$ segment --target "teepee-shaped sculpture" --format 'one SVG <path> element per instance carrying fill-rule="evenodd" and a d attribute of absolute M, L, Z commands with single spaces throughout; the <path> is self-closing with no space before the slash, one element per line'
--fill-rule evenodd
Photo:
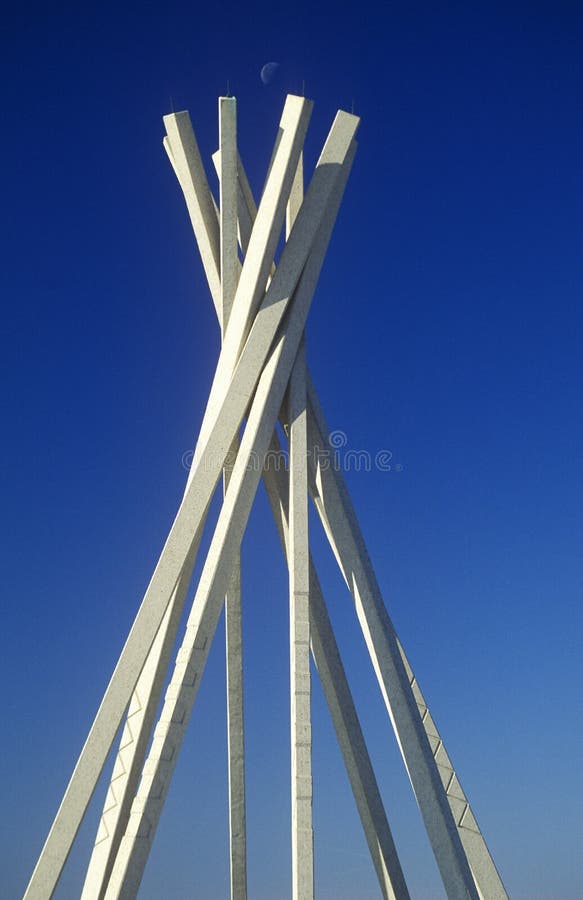
<path fill-rule="evenodd" d="M 466 797 L 387 613 L 342 475 L 330 462 L 329 434 L 306 364 L 304 334 L 307 316 L 355 154 L 358 117 L 338 111 L 304 196 L 302 148 L 313 104 L 303 97 L 287 96 L 261 202 L 256 206 L 237 151 L 235 98 L 219 98 L 219 150 L 214 159 L 221 187 L 218 209 L 209 187 L 188 112 L 166 115 L 164 145 L 185 198 L 222 333 L 222 346 L 182 502 L 25 894 L 26 900 L 46 900 L 51 897 L 124 716 L 125 724 L 82 893 L 83 900 L 136 897 L 221 611 L 226 603 L 231 900 L 247 900 L 247 882 L 239 549 L 259 482 L 263 478 L 289 569 L 290 630 L 292 811 L 292 884 L 294 900 L 312 900 L 314 893 L 312 814 L 310 650 L 331 714 L 383 897 L 403 899 L 409 896 L 310 552 L 308 537 L 308 494 L 313 501 L 347 585 L 449 899 L 501 900 L 507 896 Z M 224 497 L 158 722 L 154 721 L 170 662 L 209 504 L 222 474 Z M 289 440 L 289 467 L 272 464 L 282 453 L 276 430 L 278 418 Z M 286 241 L 276 267 L 273 261 L 285 220 Z"/>

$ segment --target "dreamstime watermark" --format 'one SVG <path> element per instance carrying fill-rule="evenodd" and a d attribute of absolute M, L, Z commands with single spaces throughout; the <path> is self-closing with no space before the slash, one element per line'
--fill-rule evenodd
<path fill-rule="evenodd" d="M 404 468 L 403 464 L 394 462 L 392 450 L 384 448 L 373 453 L 369 450 L 349 448 L 347 435 L 344 431 L 337 429 L 329 433 L 327 445 L 309 447 L 307 453 L 309 463 L 313 461 L 315 466 L 322 471 L 330 470 L 342 472 L 402 472 Z M 289 451 L 283 448 L 275 449 L 270 447 L 264 457 L 254 451 L 250 454 L 247 468 L 256 471 L 268 470 L 277 472 L 289 470 Z M 182 454 L 181 461 L 183 468 L 190 471 L 195 455 L 194 451 L 190 450 Z M 235 451 L 229 450 L 223 466 L 230 468 L 234 467 L 237 455 Z M 208 454 L 202 461 L 204 468 L 214 468 L 214 460 Z"/>

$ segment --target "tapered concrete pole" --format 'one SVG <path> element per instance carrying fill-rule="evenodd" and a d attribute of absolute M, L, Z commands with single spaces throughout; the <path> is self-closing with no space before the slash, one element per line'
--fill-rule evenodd
<path fill-rule="evenodd" d="M 219 185 L 220 197 L 220 252 L 221 332 L 225 334 L 238 285 L 239 275 L 237 213 L 237 106 L 235 97 L 219 97 L 219 127 L 220 173 Z"/>
<path fill-rule="evenodd" d="M 123 833 L 126 827 L 132 802 L 136 791 L 170 659 L 192 572 L 192 561 L 185 567 L 135 688 L 130 704 L 84 883 L 81 900 L 99 900 L 103 897 Z M 223 269 L 219 239 L 218 214 L 208 183 L 188 113 L 177 113 L 164 119 L 174 139 L 167 135 L 164 139 L 164 145 L 186 200 L 215 308 L 221 325 L 223 317 L 222 283 L 217 266 L 219 258 Z M 228 293 L 233 294 L 235 289 L 230 288 Z"/>
<path fill-rule="evenodd" d="M 292 840 L 292 900 L 313 900 L 314 890 L 312 806 L 310 632 L 309 594 L 308 507 L 306 405 L 305 338 L 303 336 L 289 384 L 290 504 L 290 561 L 289 565 L 290 587 L 290 644 L 291 784 Z"/>
<path fill-rule="evenodd" d="M 289 383 L 289 523 L 290 545 L 289 573 L 290 597 L 290 687 L 291 777 L 292 887 L 292 900 L 314 900 L 314 880 L 312 805 L 310 629 L 309 594 L 309 544 L 306 406 L 307 399 L 305 333 L 302 338 Z M 286 230 L 288 239 L 303 199 L 303 158 L 301 156 L 288 203 L 286 218 Z"/>
<path fill-rule="evenodd" d="M 250 461 L 258 459 L 264 434 L 259 434 L 266 425 L 265 415 L 283 346 L 280 344 L 268 362 L 257 389 L 243 438 L 189 617 L 185 637 L 181 646 L 140 784 L 131 812 L 129 823 L 118 853 L 106 894 L 106 900 L 132 900 L 136 897 L 204 670 L 224 599 L 232 574 L 232 553 L 239 545 L 254 495 L 260 472 Z M 274 426 L 277 415 L 276 407 L 272 412 Z"/>
<path fill-rule="evenodd" d="M 226 669 L 227 693 L 227 732 L 231 900 L 246 900 L 247 892 L 245 773 L 243 673 L 240 547 L 234 551 L 232 562 L 232 575 L 225 601 Z M 232 97 L 220 97 L 219 102 L 220 192 L 220 235 L 222 336 L 227 327 L 238 282 L 240 267 L 238 258 L 237 205 L 237 135 L 236 100 Z M 223 471 L 225 497 L 238 447 L 238 437 L 231 446 L 231 457 Z"/>
<path fill-rule="evenodd" d="M 443 741 L 402 647 L 401 643 L 397 640 L 398 645 L 417 705 L 421 719 L 434 755 L 445 792 L 459 831 L 460 838 L 481 897 L 485 900 L 508 900 L 508 896 L 467 798 L 446 749 Z"/>
<path fill-rule="evenodd" d="M 188 112 L 182 111 L 166 115 L 163 119 L 167 134 L 164 144 L 184 194 L 186 203 L 212 297 L 219 315 L 219 320 L 222 321 L 222 310 L 220 306 L 220 284 L 221 280 L 219 230 L 215 204 L 209 190 L 201 157 Z"/>

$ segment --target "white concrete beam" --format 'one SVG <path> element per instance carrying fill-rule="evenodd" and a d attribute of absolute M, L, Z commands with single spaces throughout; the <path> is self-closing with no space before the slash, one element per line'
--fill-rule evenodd
<path fill-rule="evenodd" d="M 306 407 L 307 397 L 305 332 L 293 367 L 288 389 L 290 430 L 289 437 L 289 511 L 290 548 L 289 573 L 290 613 L 290 703 L 291 771 L 292 891 L 292 900 L 314 900 L 314 872 L 312 811 L 313 801 L 312 774 L 310 638 L 309 587 L 309 542 Z M 286 235 L 288 240 L 303 199 L 303 157 L 300 156 L 286 211 Z"/>
<path fill-rule="evenodd" d="M 193 560 L 184 569 L 142 671 L 129 705 L 128 712 L 85 879 L 81 900 L 102 900 L 118 848 L 126 826 L 145 756 L 192 572 Z M 224 289 L 217 271 L 217 259 L 223 264 L 224 248 L 219 242 L 218 212 L 207 181 L 188 113 L 178 113 L 164 119 L 173 139 L 166 135 L 163 143 L 185 198 L 219 321 L 224 317 Z M 232 279 L 227 291 L 232 300 L 236 284 Z M 238 276 L 238 262 L 235 245 L 235 280 Z"/>
<path fill-rule="evenodd" d="M 227 326 L 238 285 L 239 275 L 237 216 L 237 106 L 235 97 L 220 97 L 219 101 L 220 197 L 219 213 L 220 219 L 220 264 L 222 312 L 221 319 L 221 330 L 224 335 Z"/>
<path fill-rule="evenodd" d="M 180 577 L 185 582 L 174 594 L 133 694 L 122 736 L 82 893 L 82 900 L 99 900 L 103 897 L 122 835 L 125 829 L 141 771 L 186 594 L 192 567 Z M 201 249 L 212 294 L 216 295 L 217 287 L 214 277 L 216 258 L 221 260 L 221 276 L 219 285 L 222 320 L 226 323 L 236 288 L 238 275 L 236 207 L 237 196 L 236 157 L 236 101 L 232 98 L 219 98 L 221 144 L 225 145 L 224 165 L 231 175 L 220 180 L 228 187 L 221 194 L 221 217 L 219 230 L 215 227 L 217 212 L 206 178 L 188 115 L 183 113 L 166 120 L 172 134 L 178 158 L 182 160 L 180 168 L 175 162 L 170 139 L 166 135 L 164 145 L 186 198 L 197 241 Z M 236 834 L 239 846 L 236 882 L 246 884 L 245 867 L 244 782 L 237 792 L 238 798 L 231 806 L 239 820 L 233 823 L 231 831 Z M 237 650 L 233 649 L 228 667 L 233 685 L 229 706 L 231 718 L 242 721 L 233 692 L 241 692 L 241 680 L 237 673 Z M 232 648 L 241 647 L 236 632 L 237 615 L 239 578 L 234 577 L 227 614 L 233 632 L 230 643 Z M 238 766 L 242 766 L 242 754 L 233 750 L 228 759 L 239 759 Z M 220 235 L 220 254 L 217 244 Z"/>
<path fill-rule="evenodd" d="M 102 900 L 120 843 L 126 827 L 132 802 L 136 792 L 146 752 L 168 667 L 192 572 L 192 565 L 185 567 L 144 666 L 131 699 L 98 828 L 81 895 L 81 900 Z"/>
<path fill-rule="evenodd" d="M 440 734 L 431 715 L 426 702 L 399 640 L 397 638 L 397 643 L 427 736 L 432 747 L 443 786 L 458 828 L 459 834 L 481 897 L 487 900 L 508 900 L 508 896 L 485 841 L 446 749 Z"/>
<path fill-rule="evenodd" d="M 184 111 L 164 116 L 163 120 L 168 134 L 164 144 L 183 192 L 205 272 L 216 307 L 220 296 L 220 275 L 219 230 L 216 213 L 216 207 L 210 191 L 201 157 L 188 112 Z"/>
<path fill-rule="evenodd" d="M 240 546 L 234 552 L 232 563 L 233 572 L 225 600 L 226 676 L 227 685 L 227 732 L 231 900 L 247 900 L 247 884 L 244 713 Z M 220 235 L 222 336 L 226 329 L 238 283 L 240 268 L 238 255 L 237 206 L 237 137 L 236 100 L 232 97 L 220 97 L 219 102 L 219 135 Z M 223 471 L 223 489 L 226 494 L 239 443 L 235 437 L 228 462 Z"/>

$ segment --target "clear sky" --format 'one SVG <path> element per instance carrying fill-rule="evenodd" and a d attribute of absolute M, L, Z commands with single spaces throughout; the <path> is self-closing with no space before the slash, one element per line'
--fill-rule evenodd
<path fill-rule="evenodd" d="M 337 108 L 352 109 L 362 117 L 359 151 L 308 324 L 308 358 L 330 426 L 346 433 L 346 449 L 392 452 L 393 468 L 346 475 L 387 604 L 512 898 L 519 900 L 574 900 L 583 896 L 581 851 L 583 432 L 581 413 L 582 60 L 583 10 L 578 3 L 240 4 L 160 4 L 57 4 L 4 11 L 0 50 L 3 133 L 1 254 L 3 428 L 1 480 L 3 589 L 1 642 L 3 807 L 0 864 L 1 898 L 21 896 L 185 488 L 183 456 L 194 444 L 218 352 L 218 329 L 182 198 L 162 146 L 164 113 L 189 108 L 205 160 L 217 146 L 216 99 L 229 88 L 238 98 L 240 147 L 256 192 L 260 190 L 286 92 L 305 93 L 316 102 L 305 152 L 310 167 Z M 243 547 L 250 899 L 279 900 L 290 895 L 287 573 L 261 488 Z M 223 634 L 221 622 L 140 894 L 146 900 L 218 900 L 228 895 Z M 344 584 L 314 520 L 312 547 L 413 898 L 439 900 L 444 894 Z M 317 678 L 313 687 L 316 879 L 319 900 L 368 900 L 380 894 Z M 56 896 L 77 897 L 107 784 L 101 782 Z M 258 73 L 267 60 L 281 63 L 273 81 L 264 87 Z"/>

